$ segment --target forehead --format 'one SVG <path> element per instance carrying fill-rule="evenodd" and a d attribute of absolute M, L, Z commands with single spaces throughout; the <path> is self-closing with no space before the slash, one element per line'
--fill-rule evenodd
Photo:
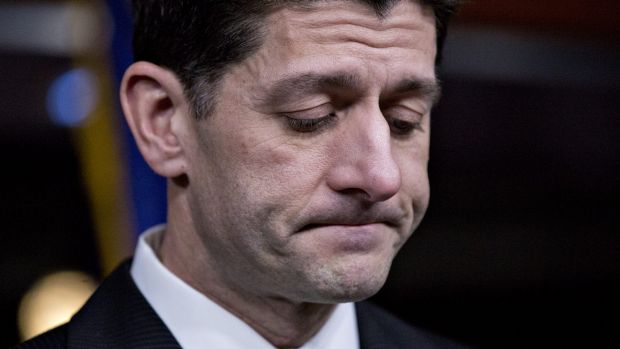
<path fill-rule="evenodd" d="M 409 68 L 424 67 L 429 62 L 433 68 L 436 51 L 435 22 L 432 7 L 421 5 L 418 1 L 399 1 L 385 16 L 378 16 L 373 8 L 355 1 L 321 1 L 301 7 L 287 7 L 279 9 L 267 17 L 265 38 L 262 48 L 256 58 L 256 64 L 267 57 L 286 64 L 283 68 L 295 69 L 294 61 L 309 68 L 316 62 L 330 56 L 333 64 L 349 64 L 351 69 L 360 68 L 360 59 L 366 64 L 378 64 L 390 68 L 407 60 Z M 275 67 L 260 67 L 267 71 Z"/>
<path fill-rule="evenodd" d="M 435 24 L 434 10 L 430 5 L 426 5 L 418 0 L 398 0 L 389 3 L 393 5 L 379 11 L 362 1 L 357 0 L 324 0 L 322 1 L 307 1 L 279 7 L 268 16 L 270 25 L 274 27 L 289 25 L 288 29 L 299 28 L 297 29 L 336 30 L 341 31 L 340 25 L 346 24 L 351 26 L 349 30 L 360 30 L 391 31 L 393 35 L 395 30 L 400 29 L 403 33 L 407 30 L 423 30 L 430 29 L 434 30 Z M 388 41 L 396 38 L 387 35 L 381 39 Z"/>
<path fill-rule="evenodd" d="M 432 8 L 417 3 L 417 1 L 399 1 L 384 17 L 379 17 L 371 7 L 355 1 L 319 1 L 303 7 L 285 7 L 272 12 L 266 19 L 263 43 L 259 50 L 231 70 L 229 76 L 235 94 L 242 98 L 262 96 L 264 92 L 284 80 L 300 81 L 303 76 L 327 76 L 335 74 L 354 78 L 357 92 L 366 95 L 380 95 L 386 90 L 392 90 L 406 80 L 435 81 L 435 21 Z M 249 88 L 240 89 L 239 83 Z"/>

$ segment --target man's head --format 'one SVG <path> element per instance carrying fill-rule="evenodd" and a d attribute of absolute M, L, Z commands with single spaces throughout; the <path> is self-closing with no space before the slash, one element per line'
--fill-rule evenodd
<path fill-rule="evenodd" d="M 296 303 L 334 303 L 365 298 L 378 291 L 386 279 L 392 259 L 422 219 L 430 198 L 427 171 L 430 130 L 430 111 L 440 92 L 434 69 L 437 57 L 436 12 L 430 4 L 414 2 L 335 1 L 288 1 L 295 6 L 278 6 L 285 1 L 273 1 L 269 12 L 247 1 L 171 1 L 169 6 L 197 11 L 194 20 L 204 15 L 217 23 L 244 7 L 252 23 L 256 13 L 265 13 L 258 25 L 218 34 L 210 43 L 213 24 L 187 24 L 188 28 L 173 28 L 166 22 L 151 30 L 170 31 L 170 38 L 161 42 L 159 50 L 194 55 L 175 59 L 137 42 L 138 59 L 151 57 L 157 64 L 138 62 L 126 71 L 121 96 L 126 116 L 145 159 L 156 172 L 170 179 L 169 224 L 164 243 L 164 264 L 167 260 L 195 286 L 225 298 L 233 294 L 249 299 L 271 298 Z M 192 118 L 196 107 L 212 97 L 208 118 Z M 178 16 L 178 10 L 161 10 L 156 17 Z M 229 47 L 229 41 L 244 42 L 243 49 Z M 218 52 L 203 52 L 195 46 L 202 45 Z M 255 40 L 239 40 L 236 36 L 247 36 Z M 148 21 L 144 13 L 137 24 Z"/>
<path fill-rule="evenodd" d="M 148 61 L 172 70 L 182 82 L 186 94 L 190 101 L 193 113 L 198 118 L 207 116 L 212 109 L 216 98 L 204 90 L 215 91 L 220 78 L 226 71 L 229 66 L 242 60 L 250 55 L 260 47 L 264 38 L 264 23 L 267 15 L 286 6 L 302 7 L 322 1 L 312 0 L 218 0 L 212 1 L 180 0 L 172 2 L 167 0 L 133 0 L 134 14 L 134 53 L 136 61 Z M 438 51 L 437 62 L 439 62 L 448 20 L 462 0 L 420 0 L 426 5 L 432 7 L 435 18 Z M 401 0 L 353 0 L 353 2 L 363 3 L 373 9 L 379 17 L 388 16 L 392 7 Z"/>

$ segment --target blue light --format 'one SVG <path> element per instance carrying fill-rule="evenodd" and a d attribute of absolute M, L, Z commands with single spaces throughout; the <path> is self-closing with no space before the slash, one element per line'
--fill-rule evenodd
<path fill-rule="evenodd" d="M 75 127 L 82 123 L 93 111 L 98 99 L 98 92 L 95 75 L 90 70 L 83 68 L 77 68 L 65 72 L 53 81 L 48 91 L 47 100 L 47 108 L 49 115 L 53 122 L 59 125 L 69 127 Z"/>

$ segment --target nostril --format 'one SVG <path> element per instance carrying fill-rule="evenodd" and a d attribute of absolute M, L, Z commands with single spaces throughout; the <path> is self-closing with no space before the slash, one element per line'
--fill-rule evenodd
<path fill-rule="evenodd" d="M 401 184 L 401 176 L 399 167 L 395 160 L 390 157 L 381 159 L 381 161 L 368 161 L 368 157 L 363 161 L 357 161 L 352 164 L 340 164 L 331 169 L 327 178 L 327 182 L 330 188 L 342 195 L 357 197 L 359 201 L 372 203 L 387 200 L 396 194 L 400 190 Z"/>

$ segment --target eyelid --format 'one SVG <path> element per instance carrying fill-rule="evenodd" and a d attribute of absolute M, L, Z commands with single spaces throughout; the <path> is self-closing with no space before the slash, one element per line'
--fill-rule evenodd
<path fill-rule="evenodd" d="M 409 109 L 410 110 L 421 115 L 425 115 L 432 109 L 433 105 L 428 98 L 422 98 L 414 96 L 408 96 L 410 97 L 396 98 L 392 99 L 382 102 L 381 105 L 382 109 L 388 109 L 393 107 Z"/>
<path fill-rule="evenodd" d="M 279 113 L 279 114 L 288 118 L 297 119 L 318 119 L 326 116 L 335 112 L 335 110 L 330 103 L 324 103 L 314 107 L 293 111 L 287 112 L 283 112 Z"/>
<path fill-rule="evenodd" d="M 423 113 L 402 105 L 397 105 L 385 109 L 383 113 L 388 123 L 393 134 L 399 137 L 406 137 L 412 134 L 416 131 L 424 132 L 422 125 L 423 119 L 427 113 Z"/>
<path fill-rule="evenodd" d="M 416 108 L 412 108 L 407 106 L 401 105 L 397 105 L 393 106 L 387 107 L 383 109 L 383 113 L 387 115 L 389 111 L 393 111 L 402 116 L 407 116 L 405 117 L 411 118 L 422 119 L 427 113 L 428 115 L 428 111 L 424 110 L 420 110 Z M 404 114 L 409 114 L 407 115 Z"/>
<path fill-rule="evenodd" d="M 325 127 L 333 122 L 336 118 L 336 114 L 334 112 L 318 118 L 302 119 L 285 116 L 285 119 L 289 127 L 293 130 L 297 132 L 304 133 L 308 133 L 315 132 L 321 130 Z"/>

